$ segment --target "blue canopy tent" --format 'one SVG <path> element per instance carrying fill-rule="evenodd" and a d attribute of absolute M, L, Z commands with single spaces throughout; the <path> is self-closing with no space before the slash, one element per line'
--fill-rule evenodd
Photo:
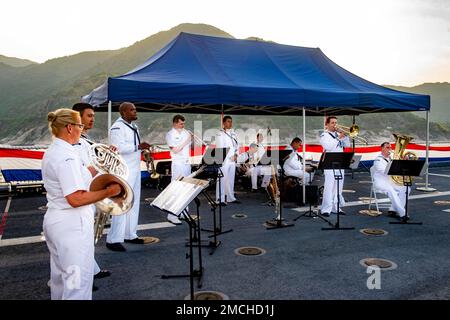
<path fill-rule="evenodd" d="M 181 33 L 175 39 L 142 64 L 124 75 L 116 77 L 109 77 L 105 83 L 81 99 L 98 107 L 100 110 L 114 111 L 123 100 L 133 102 L 140 111 L 199 113 L 216 113 L 223 112 L 229 114 L 303 115 L 303 121 L 306 115 L 350 115 L 379 112 L 422 111 L 430 111 L 430 96 L 397 91 L 374 84 L 353 74 L 334 63 L 318 48 L 299 47 L 254 40 L 242 40 Z"/>

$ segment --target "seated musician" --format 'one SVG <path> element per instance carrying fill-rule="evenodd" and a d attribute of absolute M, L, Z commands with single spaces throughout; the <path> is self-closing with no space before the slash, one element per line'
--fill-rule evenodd
<path fill-rule="evenodd" d="M 393 217 L 397 217 L 403 220 L 409 220 L 405 213 L 406 193 L 406 187 L 402 185 L 397 185 L 385 172 L 387 165 L 391 162 L 390 155 L 392 151 L 391 143 L 387 142 L 383 142 L 381 145 L 381 153 L 375 159 L 373 165 L 370 170 L 373 179 L 374 187 L 379 191 L 387 194 L 392 204 L 388 214 Z"/>
<path fill-rule="evenodd" d="M 256 165 L 258 160 L 257 158 L 258 152 L 257 154 L 258 149 L 256 143 L 251 143 L 249 148 L 246 152 L 242 153 L 238 156 L 237 162 L 241 169 L 241 172 L 246 176 L 250 176 L 252 183 L 252 191 L 257 189 L 257 180 L 258 172 Z"/>
<path fill-rule="evenodd" d="M 307 170 L 311 172 L 303 172 L 303 160 L 301 156 L 296 152 L 302 144 L 302 140 L 296 136 L 286 150 L 293 150 L 289 157 L 284 163 L 283 168 L 285 176 L 292 176 L 301 179 L 306 184 L 310 184 L 313 178 L 314 174 L 313 170 Z"/>

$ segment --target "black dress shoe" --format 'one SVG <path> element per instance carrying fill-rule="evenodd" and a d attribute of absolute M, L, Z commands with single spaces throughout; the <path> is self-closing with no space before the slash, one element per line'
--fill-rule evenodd
<path fill-rule="evenodd" d="M 388 212 L 388 216 L 393 218 L 397 218 L 398 216 L 397 212 L 389 210 Z"/>
<path fill-rule="evenodd" d="M 329 217 L 330 215 L 330 213 L 326 212 L 322 212 L 320 213 L 322 216 Z"/>
<path fill-rule="evenodd" d="M 111 275 L 111 272 L 107 270 L 102 270 L 100 271 L 96 274 L 94 275 L 94 279 L 98 279 L 107 277 Z"/>
<path fill-rule="evenodd" d="M 125 247 L 120 243 L 108 243 L 107 241 L 106 246 L 107 248 L 113 251 L 122 251 L 120 252 L 126 251 Z"/>
<path fill-rule="evenodd" d="M 400 217 L 400 221 L 404 223 L 405 223 L 409 220 L 410 220 L 409 216 L 402 216 L 404 217 Z"/>
<path fill-rule="evenodd" d="M 139 238 L 136 238 L 132 239 L 125 239 L 124 241 L 127 243 L 140 244 L 144 244 L 144 240 Z"/>
<path fill-rule="evenodd" d="M 345 215 L 347 214 L 343 211 L 339 211 L 339 214 L 341 215 Z M 338 214 L 336 212 L 332 212 L 332 214 Z"/>
<path fill-rule="evenodd" d="M 224 202 L 221 202 L 217 204 L 220 206 L 226 206 L 228 205 Z"/>

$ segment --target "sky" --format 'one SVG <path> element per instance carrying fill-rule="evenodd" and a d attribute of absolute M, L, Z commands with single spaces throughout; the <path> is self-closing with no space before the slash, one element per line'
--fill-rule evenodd
<path fill-rule="evenodd" d="M 413 86 L 426 82 L 450 82 L 450 0 L 271 0 L 204 0 L 165 0 L 161 1 L 141 0 L 41 0 L 37 1 L 23 0 L 2 0 L 0 15 L 0 55 L 28 59 L 41 63 L 49 59 L 78 53 L 84 51 L 116 49 L 131 45 L 160 31 L 168 30 L 182 23 L 203 23 L 213 25 L 239 39 L 253 36 L 285 44 L 309 47 L 318 47 L 331 59 L 344 68 L 370 81 L 380 84 Z"/>

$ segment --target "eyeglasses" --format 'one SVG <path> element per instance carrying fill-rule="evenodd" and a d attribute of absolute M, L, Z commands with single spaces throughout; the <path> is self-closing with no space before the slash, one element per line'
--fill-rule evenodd
<path fill-rule="evenodd" d="M 72 124 L 70 125 L 77 126 L 81 129 L 85 128 L 84 127 L 84 124 L 73 123 L 69 123 Z"/>

